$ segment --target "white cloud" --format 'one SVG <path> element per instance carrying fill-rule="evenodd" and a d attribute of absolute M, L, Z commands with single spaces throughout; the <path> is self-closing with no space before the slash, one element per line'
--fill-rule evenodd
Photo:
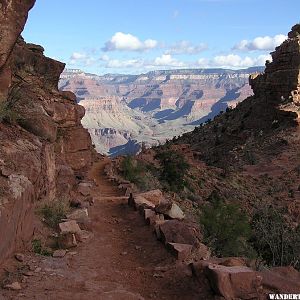
<path fill-rule="evenodd" d="M 246 68 L 256 66 L 262 66 L 264 65 L 266 60 L 272 60 L 271 56 L 269 55 L 260 55 L 257 57 L 248 57 L 250 56 L 242 57 L 241 56 L 234 54 L 230 54 L 226 55 L 222 55 L 216 56 L 211 59 L 200 58 L 197 63 L 198 63 L 198 66 L 203 67 L 211 67 L 232 68 Z"/>
<path fill-rule="evenodd" d="M 100 58 L 101 61 L 109 61 L 110 59 L 108 55 L 102 55 Z"/>
<path fill-rule="evenodd" d="M 285 40 L 287 39 L 287 36 L 286 36 L 282 34 L 278 34 L 280 35 L 276 35 L 273 37 L 267 36 L 261 37 L 257 37 L 251 41 L 245 40 L 240 41 L 240 42 L 233 47 L 234 50 L 248 51 L 261 50 L 266 50 L 271 51 L 275 49 L 278 46 Z"/>
<path fill-rule="evenodd" d="M 72 60 L 76 60 L 74 61 L 84 59 L 86 58 L 86 54 L 85 53 L 75 52 L 71 55 L 70 59 Z"/>
<path fill-rule="evenodd" d="M 85 53 L 78 52 L 74 52 L 70 57 L 69 62 L 70 65 L 90 66 L 94 64 L 96 61 L 96 59 L 89 55 Z"/>
<path fill-rule="evenodd" d="M 167 51 L 166 49 L 166 54 L 174 54 L 172 55 L 181 54 L 197 54 L 207 49 L 207 45 L 203 43 L 201 43 L 197 45 L 195 45 L 188 41 L 180 41 L 171 46 Z"/>
<path fill-rule="evenodd" d="M 105 61 L 104 67 L 106 68 L 121 69 L 136 69 L 145 70 L 163 68 L 180 68 L 188 66 L 185 63 L 175 59 L 170 55 L 163 54 L 163 55 L 155 58 L 151 60 L 145 60 L 140 58 L 132 59 L 127 59 L 123 60 L 117 59 L 110 59 L 106 60 L 106 61 L 102 59 L 102 61 Z"/>
<path fill-rule="evenodd" d="M 155 58 L 154 63 L 155 66 L 172 67 L 184 67 L 185 65 L 186 64 L 178 60 L 173 58 L 170 54 L 163 54 L 162 56 L 158 57 Z"/>
<path fill-rule="evenodd" d="M 114 59 L 107 61 L 107 64 L 104 66 L 107 68 L 138 68 L 143 67 L 144 63 L 142 60 L 137 59 L 121 60 L 117 59 Z"/>
<path fill-rule="evenodd" d="M 101 50 L 106 51 L 113 51 L 117 50 L 122 51 L 143 51 L 156 48 L 158 44 L 158 42 L 157 41 L 152 39 L 148 39 L 144 41 L 138 40 L 140 39 L 131 34 L 121 33 L 123 32 L 118 32 L 114 34 L 110 40 L 106 42 L 104 48 Z"/>

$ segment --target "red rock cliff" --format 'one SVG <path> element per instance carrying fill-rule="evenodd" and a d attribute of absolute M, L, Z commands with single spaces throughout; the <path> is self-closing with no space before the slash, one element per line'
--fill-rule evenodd
<path fill-rule="evenodd" d="M 273 61 L 271 63 L 267 62 L 264 74 L 250 76 L 250 84 L 256 96 L 264 98 L 269 102 L 280 104 L 287 102 L 293 102 L 296 106 L 300 105 L 300 24 L 294 25 L 288 35 L 289 38 L 275 49 L 277 50 L 271 53 Z"/>
<path fill-rule="evenodd" d="M 92 161 L 93 150 L 89 134 L 82 126 L 80 121 L 85 112 L 83 107 L 76 104 L 75 95 L 70 92 L 59 92 L 57 87 L 60 75 L 64 68 L 64 64 L 44 56 L 42 47 L 31 44 L 26 44 L 20 35 L 26 21 L 29 9 L 33 6 L 35 0 L 0 0 L 0 35 L 1 39 L 0 48 L 0 262 L 30 239 L 34 230 L 33 221 L 34 208 L 38 201 L 71 197 L 72 191 L 76 185 L 76 176 L 83 176 L 90 165 Z"/>

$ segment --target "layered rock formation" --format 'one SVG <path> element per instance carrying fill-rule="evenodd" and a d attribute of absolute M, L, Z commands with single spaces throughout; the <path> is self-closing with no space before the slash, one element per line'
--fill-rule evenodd
<path fill-rule="evenodd" d="M 0 262 L 10 254 L 29 240 L 34 230 L 33 221 L 34 208 L 39 201 L 66 198 L 70 198 L 76 184 L 76 177 L 81 178 L 91 163 L 93 150 L 89 133 L 81 126 L 81 120 L 85 112 L 83 107 L 77 105 L 75 95 L 70 92 L 59 92 L 57 86 L 60 75 L 64 68 L 64 64 L 43 56 L 43 47 L 31 44 L 26 44 L 20 35 L 26 20 L 28 10 L 33 6 L 34 1 L 2 0 L 0 4 L 0 34 L 1 38 L 0 49 L 0 91 L 1 95 L 0 120 L 0 253 Z"/>
<path fill-rule="evenodd" d="M 250 77 L 250 83 L 255 95 L 258 97 L 264 98 L 271 103 L 283 104 L 287 102 L 293 102 L 298 106 L 300 103 L 300 40 L 300 24 L 293 26 L 291 31 L 288 35 L 289 39 L 284 42 L 272 53 L 271 53 L 273 61 L 266 64 L 266 68 L 265 73 L 257 76 L 254 75 Z"/>
<path fill-rule="evenodd" d="M 174 136 L 193 130 L 195 126 L 213 117 L 229 106 L 234 106 L 253 93 L 248 83 L 248 78 L 251 73 L 263 71 L 262 67 L 243 70 L 202 69 L 155 71 L 140 75 L 107 75 L 101 76 L 85 73 L 79 70 L 65 70 L 61 77 L 60 85 L 62 89 L 68 89 L 73 91 L 81 105 L 85 106 L 87 112 L 83 122 L 84 127 L 88 128 L 98 151 L 112 155 L 127 153 L 140 150 L 143 142 L 149 146 L 164 142 Z M 106 127 L 115 130 L 116 134 L 105 134 Z M 99 140 L 99 129 L 102 134 Z M 132 148 L 133 143 L 138 146 Z"/>

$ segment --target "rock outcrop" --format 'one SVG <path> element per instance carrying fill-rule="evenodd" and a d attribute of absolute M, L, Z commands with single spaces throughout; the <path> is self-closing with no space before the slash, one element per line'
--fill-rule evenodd
<path fill-rule="evenodd" d="M 11 82 L 10 57 L 15 43 L 23 29 L 28 15 L 28 11 L 31 9 L 35 2 L 35 0 L 14 1 L 15 0 L 0 0 L 0 29 L 1 27 L 0 44 L 0 101 L 7 96 L 8 88 L 10 86 Z"/>
<path fill-rule="evenodd" d="M 300 24 L 293 26 L 291 31 L 288 35 L 289 38 L 277 47 L 275 51 L 271 53 L 273 62 L 267 62 L 264 74 L 258 75 L 250 75 L 250 84 L 256 96 L 266 99 L 267 102 L 282 104 L 286 102 L 293 102 L 297 105 L 300 105 Z"/>
<path fill-rule="evenodd" d="M 190 144 L 193 152 L 199 152 L 202 159 L 210 164 L 212 164 L 222 167 L 230 165 L 230 167 L 241 165 L 247 160 L 252 160 L 246 158 L 250 150 L 251 156 L 254 152 L 267 153 L 267 147 L 272 148 L 271 144 L 277 140 L 280 145 L 280 130 L 283 136 L 291 136 L 290 133 L 298 127 L 300 120 L 299 106 L 300 80 L 300 44 L 299 25 L 295 25 L 289 34 L 289 38 L 280 45 L 272 54 L 273 62 L 267 61 L 265 72 L 251 75 L 249 81 L 255 95 L 249 97 L 242 102 L 233 110 L 228 109 L 226 113 L 216 116 L 213 121 L 206 126 L 196 128 L 192 133 L 185 134 L 175 143 L 186 144 Z M 287 130 L 289 130 L 289 135 L 286 134 Z"/>
<path fill-rule="evenodd" d="M 29 10 L 36 1 L 30 0 L 19 1 L 15 0 L 0 1 L 0 34 L 1 38 L 0 49 L 0 113 L 2 122 L 0 124 L 0 262 L 31 238 L 34 228 L 33 221 L 34 207 L 38 201 L 71 198 L 78 179 L 83 177 L 93 158 L 93 149 L 89 134 L 82 126 L 80 121 L 84 114 L 84 108 L 76 104 L 76 98 L 73 93 L 57 91 L 58 82 L 65 65 L 52 59 L 45 57 L 41 46 L 25 43 L 20 34 L 24 26 Z"/>

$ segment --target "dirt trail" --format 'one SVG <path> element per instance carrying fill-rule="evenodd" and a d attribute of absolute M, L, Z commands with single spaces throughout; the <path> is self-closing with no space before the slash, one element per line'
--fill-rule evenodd
<path fill-rule="evenodd" d="M 149 227 L 145 225 L 140 215 L 127 206 L 127 198 L 123 197 L 119 189 L 110 182 L 104 175 L 105 160 L 93 165 L 90 175 L 98 184 L 93 193 L 95 204 L 89 211 L 92 222 L 92 230 L 95 236 L 90 241 L 74 249 L 77 253 L 69 253 L 66 257 L 58 259 L 43 257 L 35 257 L 33 263 L 38 269 L 33 275 L 27 278 L 20 293 L 4 291 L 4 299 L 28 299 L 51 300 L 70 299 L 74 300 L 99 299 L 133 300 L 138 299 L 189 299 L 210 299 L 210 293 L 206 289 L 206 284 L 199 285 L 192 277 L 186 266 L 177 264 L 174 259 L 155 238 Z"/>

